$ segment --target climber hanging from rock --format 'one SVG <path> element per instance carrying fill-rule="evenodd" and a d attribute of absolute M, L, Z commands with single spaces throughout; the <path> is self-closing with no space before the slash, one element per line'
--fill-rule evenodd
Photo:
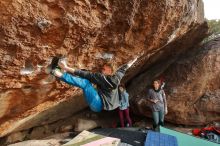
<path fill-rule="evenodd" d="M 81 88 L 83 91 L 85 99 L 89 106 L 92 111 L 99 112 L 104 109 L 105 110 L 113 110 L 119 107 L 119 101 L 118 86 L 127 69 L 133 65 L 133 63 L 138 59 L 136 58 L 128 62 L 128 63 L 121 66 L 114 74 L 113 69 L 113 68 L 111 64 L 104 64 L 100 73 L 93 73 L 88 71 L 72 68 L 68 66 L 65 60 L 58 57 L 54 57 L 52 60 L 51 65 L 51 74 L 57 77 L 68 84 Z M 96 85 L 97 89 L 92 85 L 92 83 Z"/>

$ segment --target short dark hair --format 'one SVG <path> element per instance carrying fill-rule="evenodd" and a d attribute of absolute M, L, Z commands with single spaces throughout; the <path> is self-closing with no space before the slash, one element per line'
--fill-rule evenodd
<path fill-rule="evenodd" d="M 159 82 L 157 83 L 161 84 L 161 80 L 159 79 L 154 79 L 152 83 L 153 84 L 155 82 Z"/>
<path fill-rule="evenodd" d="M 119 87 L 125 88 L 125 84 L 120 84 Z"/>

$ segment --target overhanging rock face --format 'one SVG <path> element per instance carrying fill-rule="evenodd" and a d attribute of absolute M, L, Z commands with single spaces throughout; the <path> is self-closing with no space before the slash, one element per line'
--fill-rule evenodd
<path fill-rule="evenodd" d="M 165 90 L 167 94 L 168 109 L 169 113 L 166 117 L 166 120 L 174 123 L 188 125 L 205 125 L 220 120 L 220 55 L 220 38 L 217 38 L 207 43 L 200 47 L 193 50 L 188 51 L 185 55 L 183 55 L 162 74 L 163 78 L 165 78 L 167 84 Z M 147 116 L 151 115 L 144 104 L 138 104 L 138 100 L 134 97 L 146 97 L 147 93 L 146 85 L 149 85 L 149 77 L 150 79 L 154 78 L 158 71 L 153 68 L 147 71 L 135 79 L 137 82 L 142 81 L 139 86 L 144 86 L 146 89 L 139 88 L 136 90 L 131 90 L 135 85 L 133 82 L 129 88 L 131 95 L 135 98 L 133 99 L 136 111 Z M 156 67 L 161 67 L 162 63 Z M 141 94 L 137 94 L 138 91 Z"/>
<path fill-rule="evenodd" d="M 211 41 L 204 45 L 199 49 L 195 51 L 191 51 L 180 59 L 174 64 L 168 68 L 168 70 L 163 74 L 166 76 L 168 84 L 167 85 L 168 98 L 170 103 L 170 113 L 167 119 L 176 123 L 180 123 L 190 125 L 203 125 L 208 124 L 214 121 L 220 121 L 220 59 L 220 38 Z"/>
<path fill-rule="evenodd" d="M 206 33 L 207 29 L 203 13 L 203 4 L 201 0 L 181 0 L 177 1 L 165 0 L 114 0 L 99 1 L 87 0 L 83 1 L 79 0 L 72 1 L 52 0 L 38 0 L 34 1 L 20 0 L 1 0 L 0 5 L 1 9 L 0 16 L 0 79 L 0 137 L 4 136 L 12 132 L 52 122 L 68 116 L 85 108 L 86 104 L 81 96 L 81 92 L 77 89 L 55 81 L 53 78 L 45 74 L 44 70 L 50 60 L 50 57 L 59 54 L 67 55 L 69 61 L 71 65 L 79 68 L 84 68 L 96 71 L 105 60 L 110 60 L 116 67 L 126 62 L 133 57 L 139 54 L 140 57 L 135 66 L 128 71 L 127 79 L 129 79 L 146 69 L 160 58 L 165 57 L 170 54 L 177 56 L 183 51 L 195 44 L 199 43 Z M 191 33 L 191 37 L 186 35 Z"/>

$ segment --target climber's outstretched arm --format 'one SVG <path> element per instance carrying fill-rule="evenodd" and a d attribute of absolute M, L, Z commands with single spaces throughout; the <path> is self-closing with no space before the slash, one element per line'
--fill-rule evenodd
<path fill-rule="evenodd" d="M 121 78 L 122 79 L 125 74 L 125 73 L 127 70 L 129 68 L 136 62 L 138 57 L 136 57 L 136 58 L 128 62 L 128 63 L 121 66 L 119 68 L 116 72 L 115 74 L 120 82 Z"/>

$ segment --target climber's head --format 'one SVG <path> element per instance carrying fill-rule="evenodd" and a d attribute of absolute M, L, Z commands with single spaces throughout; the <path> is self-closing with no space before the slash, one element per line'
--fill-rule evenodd
<path fill-rule="evenodd" d="M 105 75 L 112 75 L 114 70 L 113 67 L 113 65 L 109 63 L 105 63 L 102 67 L 101 72 Z"/>
<path fill-rule="evenodd" d="M 159 90 L 160 88 L 160 80 L 154 80 L 153 83 L 153 87 L 155 90 Z"/>
<path fill-rule="evenodd" d="M 120 84 L 119 87 L 120 91 L 124 91 L 125 89 L 125 85 L 124 84 Z"/>

